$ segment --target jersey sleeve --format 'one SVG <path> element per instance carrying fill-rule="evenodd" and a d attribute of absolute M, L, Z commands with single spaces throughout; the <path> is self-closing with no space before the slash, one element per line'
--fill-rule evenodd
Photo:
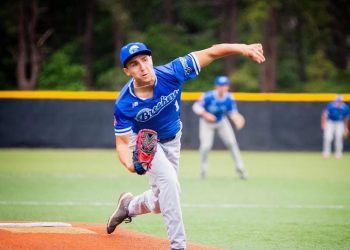
<path fill-rule="evenodd" d="M 199 99 L 195 102 L 194 103 L 192 107 L 193 111 L 198 115 L 200 115 L 204 110 L 205 112 L 204 103 L 205 105 L 204 100 L 204 94 L 199 98 L 201 99 Z"/>
<path fill-rule="evenodd" d="M 115 107 L 114 118 L 114 132 L 116 136 L 120 136 L 125 135 L 132 132 L 132 122 L 117 108 L 119 107 Z"/>
<path fill-rule="evenodd" d="M 332 108 L 332 102 L 329 102 L 325 107 L 323 110 L 324 113 L 327 119 L 329 119 L 330 111 Z"/>
<path fill-rule="evenodd" d="M 205 94 L 206 93 L 202 94 L 200 98 L 195 102 L 199 104 L 198 105 L 202 106 L 203 108 L 205 104 Z"/>
<path fill-rule="evenodd" d="M 201 69 L 200 68 L 200 64 L 199 66 L 198 60 L 194 54 L 193 52 L 182 57 L 180 57 L 172 61 L 171 64 L 173 68 L 175 75 L 175 76 L 180 82 L 184 82 L 191 79 L 197 77 Z"/>

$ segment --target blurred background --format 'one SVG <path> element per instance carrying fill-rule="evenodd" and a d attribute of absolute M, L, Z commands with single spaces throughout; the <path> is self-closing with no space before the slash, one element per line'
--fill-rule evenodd
<path fill-rule="evenodd" d="M 162 64 L 192 51 L 202 49 L 216 43 L 226 42 L 235 43 L 250 43 L 259 42 L 263 44 L 267 61 L 260 66 L 256 65 L 241 57 L 230 57 L 218 61 L 203 71 L 200 77 L 185 85 L 185 91 L 203 91 L 211 88 L 215 74 L 228 74 L 233 82 L 231 87 L 232 91 L 255 92 L 320 92 L 343 93 L 350 92 L 349 50 L 350 46 L 350 2 L 346 0 L 321 0 L 317 1 L 301 0 L 191 0 L 149 0 L 145 1 L 113 0 L 60 1 L 56 0 L 2 0 L 0 6 L 0 89 L 12 90 L 120 90 L 126 79 L 119 66 L 119 50 L 124 43 L 135 41 L 144 41 L 154 52 L 153 56 L 155 65 Z"/>

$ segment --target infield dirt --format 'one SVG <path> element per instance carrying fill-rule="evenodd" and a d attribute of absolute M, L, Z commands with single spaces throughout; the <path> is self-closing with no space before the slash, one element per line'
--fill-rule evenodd
<path fill-rule="evenodd" d="M 75 223 L 73 222 L 71 227 L 34 227 L 26 228 L 22 227 L 8 228 L 0 228 L 0 249 L 26 249 L 30 250 L 53 249 L 66 250 L 70 249 L 103 250 L 119 249 L 124 250 L 156 250 L 169 249 L 169 244 L 168 240 L 136 232 L 133 232 L 119 227 L 113 234 L 108 235 L 105 230 L 105 225 L 101 224 L 85 223 Z M 194 250 L 219 250 L 219 248 L 208 247 L 195 244 L 189 244 L 187 249 Z"/>

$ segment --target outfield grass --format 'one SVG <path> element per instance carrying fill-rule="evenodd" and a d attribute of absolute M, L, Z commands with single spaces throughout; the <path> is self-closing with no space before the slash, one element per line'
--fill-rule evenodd
<path fill-rule="evenodd" d="M 319 153 L 246 152 L 242 153 L 250 178 L 246 181 L 241 181 L 233 170 L 233 163 L 227 151 L 219 151 L 211 152 L 208 178 L 203 181 L 198 178 L 198 151 L 182 151 L 180 179 L 182 187 L 182 200 L 184 220 L 189 241 L 229 249 L 350 249 L 350 153 L 346 153 L 341 161 L 335 159 L 323 160 Z M 4 150 L 0 152 L 0 220 L 53 221 L 75 221 L 105 223 L 113 209 L 114 203 L 122 191 L 130 191 L 137 194 L 148 189 L 148 178 L 129 174 L 119 163 L 113 150 Z M 123 227 L 159 236 L 166 238 L 166 232 L 161 215 L 146 215 L 135 218 L 133 224 L 122 224 Z"/>

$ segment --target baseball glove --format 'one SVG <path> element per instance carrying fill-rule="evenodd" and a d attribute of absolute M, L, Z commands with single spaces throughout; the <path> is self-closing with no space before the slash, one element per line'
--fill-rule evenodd
<path fill-rule="evenodd" d="M 149 129 L 143 129 L 138 132 L 138 133 L 136 141 L 136 147 L 134 151 L 133 152 L 133 162 L 134 168 L 137 174 L 142 175 L 146 173 L 151 167 L 151 163 L 157 150 L 157 143 L 158 141 L 157 132 L 153 130 Z"/>
<path fill-rule="evenodd" d="M 245 119 L 242 114 L 241 114 L 238 112 L 234 112 L 231 116 L 231 118 L 233 122 L 234 123 L 237 130 L 241 130 L 245 125 Z"/>

